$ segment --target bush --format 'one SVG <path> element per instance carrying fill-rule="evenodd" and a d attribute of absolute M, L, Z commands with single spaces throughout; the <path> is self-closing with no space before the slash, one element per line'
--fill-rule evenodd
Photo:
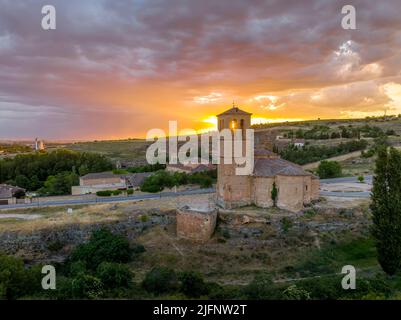
<path fill-rule="evenodd" d="M 105 288 L 111 289 L 116 288 L 126 288 L 131 287 L 133 274 L 132 273 L 127 265 L 120 264 L 116 263 L 104 262 L 98 266 L 96 273 L 97 277 L 101 280 Z"/>
<path fill-rule="evenodd" d="M 297 283 L 298 288 L 307 292 L 310 293 L 310 297 L 313 299 L 327 300 L 328 299 L 332 300 L 340 298 L 344 293 L 344 289 L 342 289 L 341 282 L 342 277 L 338 276 L 329 276 L 331 277 L 314 278 L 312 279 L 302 280 Z"/>
<path fill-rule="evenodd" d="M 277 298 L 277 293 L 274 287 L 274 283 L 273 283 L 271 275 L 267 273 L 258 274 L 245 288 L 244 293 L 247 298 L 254 300 L 260 300 L 273 299 Z"/>
<path fill-rule="evenodd" d="M 71 254 L 70 259 L 71 262 L 78 261 L 84 261 L 88 269 L 94 270 L 103 262 L 110 262 L 125 263 L 130 261 L 132 253 L 127 239 L 118 235 L 114 235 L 107 229 L 100 229 L 100 230 L 93 232 L 89 242 L 88 243 L 79 245 Z"/>
<path fill-rule="evenodd" d="M 132 249 L 132 253 L 136 255 L 146 252 L 146 251 L 145 247 L 141 244 L 137 244 L 135 245 L 134 245 Z"/>
<path fill-rule="evenodd" d="M 319 165 L 317 172 L 318 175 L 321 179 L 332 178 L 340 177 L 342 174 L 342 169 L 340 164 L 336 161 L 329 161 L 323 160 Z"/>
<path fill-rule="evenodd" d="M 93 276 L 84 274 L 80 274 L 75 278 L 71 281 L 71 292 L 74 298 L 92 299 L 96 299 L 102 296 L 103 292 L 103 286 L 101 280 Z"/>
<path fill-rule="evenodd" d="M 201 274 L 196 272 L 190 271 L 189 272 L 185 272 L 181 273 L 179 277 L 181 281 L 181 285 L 180 290 L 183 293 L 188 297 L 193 298 L 199 298 L 199 297 L 208 293 L 208 289 L 205 283 Z"/>
<path fill-rule="evenodd" d="M 0 298 L 15 299 L 31 294 L 40 289 L 41 270 L 41 266 L 36 266 L 29 269 L 25 269 L 23 261 L 21 259 L 6 255 L 0 253 Z"/>
<path fill-rule="evenodd" d="M 82 274 L 86 274 L 87 272 L 87 270 L 86 263 L 82 261 L 77 261 L 70 263 L 68 266 L 68 274 L 71 276 L 76 276 Z"/>
<path fill-rule="evenodd" d="M 288 300 L 310 300 L 310 293 L 303 289 L 298 288 L 296 285 L 292 285 L 290 286 L 284 290 L 283 295 L 283 299 Z"/>
<path fill-rule="evenodd" d="M 179 172 L 171 173 L 164 171 L 160 171 L 151 176 L 147 177 L 144 181 L 141 187 L 141 191 L 154 193 L 162 191 L 165 188 L 171 188 L 175 186 L 190 184 L 197 184 L 204 188 L 208 188 L 212 186 L 213 182 L 216 178 L 216 171 L 214 170 L 212 171 L 204 172 L 200 172 L 192 174 L 181 173 Z"/>
<path fill-rule="evenodd" d="M 146 274 L 145 278 L 142 283 L 143 288 L 149 292 L 156 294 L 160 294 L 164 293 L 173 292 L 177 290 L 179 286 L 178 284 L 177 277 L 175 273 L 172 269 L 164 267 L 154 267 L 151 271 Z"/>
<path fill-rule="evenodd" d="M 285 217 L 283 218 L 282 218 L 280 222 L 281 222 L 281 226 L 283 230 L 285 233 L 289 231 L 293 224 L 293 223 L 289 218 Z"/>
<path fill-rule="evenodd" d="M 128 189 L 127 191 L 127 195 L 132 195 L 134 192 L 134 190 L 132 189 Z"/>
<path fill-rule="evenodd" d="M 112 195 L 117 196 L 122 194 L 122 190 L 113 190 L 112 193 Z"/>
<path fill-rule="evenodd" d="M 112 191 L 108 190 L 104 190 L 106 191 L 97 191 L 96 194 L 97 196 L 104 197 L 110 197 L 112 195 Z"/>
<path fill-rule="evenodd" d="M 361 176 L 357 176 L 359 177 L 357 178 L 360 183 L 364 182 L 365 179 L 364 176 L 360 175 Z"/>

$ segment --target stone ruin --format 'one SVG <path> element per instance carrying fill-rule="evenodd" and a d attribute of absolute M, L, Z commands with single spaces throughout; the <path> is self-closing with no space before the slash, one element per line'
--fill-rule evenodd
<path fill-rule="evenodd" d="M 213 234 L 215 229 L 216 225 L 218 210 L 217 208 L 192 208 L 188 206 L 183 206 L 177 210 L 176 218 L 177 226 L 177 237 L 197 242 L 205 242 L 209 240 Z"/>

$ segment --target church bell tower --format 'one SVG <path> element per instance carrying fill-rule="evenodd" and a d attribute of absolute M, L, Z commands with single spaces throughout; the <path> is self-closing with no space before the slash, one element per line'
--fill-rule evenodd
<path fill-rule="evenodd" d="M 251 180 L 249 175 L 237 175 L 236 170 L 238 167 L 235 160 L 234 154 L 232 154 L 232 163 L 228 164 L 224 163 L 224 139 L 222 133 L 219 139 L 220 149 L 219 153 L 220 161 L 217 167 L 218 174 L 217 185 L 217 204 L 222 207 L 228 209 L 247 205 L 251 204 Z M 242 129 L 242 154 L 245 155 L 245 146 L 247 145 L 246 136 L 246 129 L 250 129 L 251 123 L 251 113 L 249 113 L 240 109 L 233 104 L 232 108 L 218 115 L 217 114 L 218 124 L 218 130 L 221 134 L 222 129 L 230 129 L 233 134 L 236 129 Z"/>

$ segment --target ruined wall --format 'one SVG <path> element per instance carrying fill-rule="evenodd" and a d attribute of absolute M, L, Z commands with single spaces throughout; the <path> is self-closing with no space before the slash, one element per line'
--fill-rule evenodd
<path fill-rule="evenodd" d="M 200 242 L 204 242 L 210 239 L 214 232 L 216 224 L 217 216 L 217 210 L 206 211 L 204 212 L 191 210 L 187 208 L 182 208 L 177 211 L 176 217 L 177 227 L 177 236 L 183 238 L 194 241 Z"/>

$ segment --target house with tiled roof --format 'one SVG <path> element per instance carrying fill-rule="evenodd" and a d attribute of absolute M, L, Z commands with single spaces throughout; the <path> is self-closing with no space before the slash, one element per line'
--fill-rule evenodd
<path fill-rule="evenodd" d="M 25 189 L 18 187 L 5 184 L 0 184 L 0 205 L 4 205 L 15 204 L 17 203 L 17 198 L 23 197 L 25 194 Z"/>
<path fill-rule="evenodd" d="M 99 191 L 112 190 L 121 190 L 132 189 L 136 190 L 140 188 L 145 179 L 153 173 L 149 172 L 141 173 L 115 174 L 111 172 L 90 173 L 80 177 L 80 186 L 72 186 L 72 195 L 94 194 Z"/>

